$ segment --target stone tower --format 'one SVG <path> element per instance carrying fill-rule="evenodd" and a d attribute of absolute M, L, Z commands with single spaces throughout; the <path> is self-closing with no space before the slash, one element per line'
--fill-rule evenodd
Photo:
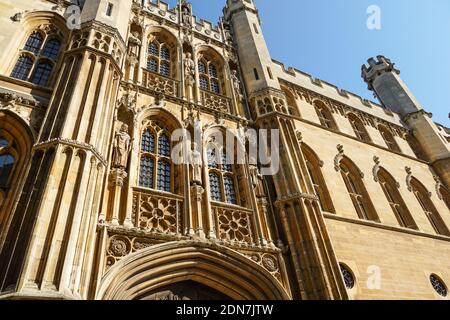
<path fill-rule="evenodd" d="M 295 126 L 293 120 L 286 117 L 289 113 L 285 94 L 281 89 L 278 79 L 274 77 L 271 69 L 272 60 L 262 32 L 259 14 L 253 0 L 227 0 L 227 6 L 224 10 L 225 18 L 231 26 L 247 91 L 251 113 L 257 127 L 261 129 L 279 130 L 280 138 L 280 169 L 268 183 L 273 183 L 276 191 L 274 198 L 277 218 L 283 227 L 284 241 L 294 267 L 296 276 L 296 294 L 303 299 L 345 299 L 347 294 L 341 277 L 337 260 L 333 252 L 314 190 L 311 181 L 308 177 L 306 164 L 304 156 L 300 150 L 301 138 L 301 133 L 294 130 Z M 309 252 L 308 256 L 302 253 Z"/>
<path fill-rule="evenodd" d="M 399 114 L 414 136 L 418 141 L 427 159 L 446 186 L 450 187 L 450 146 L 439 133 L 439 129 L 433 121 L 430 113 L 426 112 L 405 84 L 400 77 L 400 72 L 391 61 L 383 56 L 379 56 L 376 58 L 370 58 L 367 65 L 362 65 L 362 76 L 364 80 L 368 85 L 369 89 L 373 91 L 385 107 Z"/>
<path fill-rule="evenodd" d="M 25 298 L 35 296 L 51 298 L 86 298 L 94 248 L 94 242 L 100 194 L 103 186 L 112 132 L 112 120 L 120 81 L 122 76 L 121 65 L 125 51 L 125 45 L 132 0 L 94 0 L 85 2 L 81 18 L 81 28 L 70 33 L 57 82 L 38 139 L 32 151 L 31 167 L 11 223 L 1 255 L 0 287 L 2 291 L 13 290 L 15 295 Z"/>

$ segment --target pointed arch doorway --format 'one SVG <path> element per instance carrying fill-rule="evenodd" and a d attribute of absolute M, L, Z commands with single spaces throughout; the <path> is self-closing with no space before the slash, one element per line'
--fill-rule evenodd
<path fill-rule="evenodd" d="M 181 299 L 240 300 L 290 300 L 291 296 L 278 280 L 274 278 L 272 274 L 252 260 L 234 250 L 217 244 L 197 243 L 193 241 L 180 241 L 159 244 L 129 255 L 112 266 L 102 279 L 96 295 L 96 299 L 103 300 L 177 300 Z"/>

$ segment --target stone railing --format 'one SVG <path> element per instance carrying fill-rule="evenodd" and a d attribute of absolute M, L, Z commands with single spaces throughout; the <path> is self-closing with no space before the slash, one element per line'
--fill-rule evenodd
<path fill-rule="evenodd" d="M 254 243 L 252 220 L 253 211 L 248 209 L 236 206 L 213 202 L 212 204 L 212 208 L 217 236 L 221 240 L 228 243 L 251 245 Z"/>
<path fill-rule="evenodd" d="M 158 92 L 163 93 L 167 96 L 178 97 L 179 93 L 178 91 L 179 85 L 179 81 L 169 78 L 163 76 L 144 69 L 143 74 L 143 86 L 151 90 Z"/>
<path fill-rule="evenodd" d="M 231 111 L 231 99 L 227 97 L 210 92 L 201 90 L 200 93 L 203 106 L 219 111 L 226 113 L 230 113 Z"/>
<path fill-rule="evenodd" d="M 148 190 L 139 188 L 133 188 L 133 198 L 132 221 L 135 227 L 150 233 L 167 234 L 173 235 L 182 233 L 182 223 L 183 201 L 183 197 L 171 194 L 164 193 L 152 190 Z"/>

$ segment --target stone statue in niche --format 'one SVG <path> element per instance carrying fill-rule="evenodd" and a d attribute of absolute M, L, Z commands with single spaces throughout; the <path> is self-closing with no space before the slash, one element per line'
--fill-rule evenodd
<path fill-rule="evenodd" d="M 191 155 L 192 176 L 192 182 L 197 185 L 202 185 L 202 157 L 200 152 L 199 152 L 197 143 L 193 143 L 193 149 Z"/>
<path fill-rule="evenodd" d="M 186 82 L 189 86 L 193 86 L 195 83 L 195 64 L 192 58 L 192 57 L 191 53 L 187 53 L 184 62 L 184 67 Z"/>
<path fill-rule="evenodd" d="M 113 168 L 124 169 L 127 167 L 128 157 L 131 150 L 131 138 L 128 132 L 128 125 L 122 124 L 120 131 L 115 134 L 113 145 L 113 149 L 112 166 Z"/>
<path fill-rule="evenodd" d="M 133 32 L 132 32 L 129 38 L 129 56 L 137 58 L 139 55 L 139 47 L 141 46 L 141 42 L 139 38 L 139 33 L 135 31 Z"/>
<path fill-rule="evenodd" d="M 235 91 L 236 97 L 240 100 L 242 100 L 243 96 L 241 92 L 241 83 L 240 81 L 236 70 L 232 70 L 231 79 L 232 79 L 233 87 Z"/>
<path fill-rule="evenodd" d="M 193 89 L 195 82 L 195 64 L 192 58 L 192 57 L 191 53 L 187 53 L 184 62 L 185 81 L 188 87 L 187 92 L 187 97 L 191 102 L 193 99 Z"/>
<path fill-rule="evenodd" d="M 184 6 L 182 10 L 182 20 L 184 24 L 185 25 L 187 26 L 192 27 L 192 19 L 191 14 L 188 7 Z"/>
<path fill-rule="evenodd" d="M 263 177 L 260 172 L 258 167 L 255 165 L 250 165 L 249 167 L 251 179 L 252 187 L 254 188 L 256 196 L 259 198 L 267 197 L 266 196 L 264 185 Z"/>

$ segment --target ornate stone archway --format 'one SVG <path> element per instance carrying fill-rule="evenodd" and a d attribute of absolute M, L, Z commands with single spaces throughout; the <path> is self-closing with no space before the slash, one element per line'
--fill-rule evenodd
<path fill-rule="evenodd" d="M 289 300 L 290 296 L 278 281 L 265 269 L 243 255 L 231 249 L 218 245 L 213 245 L 191 241 L 180 241 L 156 245 L 130 255 L 114 265 L 103 278 L 97 292 L 96 299 L 117 300 L 150 299 L 166 297 L 166 298 L 184 296 L 193 299 L 209 292 L 219 299 L 252 300 Z"/>

